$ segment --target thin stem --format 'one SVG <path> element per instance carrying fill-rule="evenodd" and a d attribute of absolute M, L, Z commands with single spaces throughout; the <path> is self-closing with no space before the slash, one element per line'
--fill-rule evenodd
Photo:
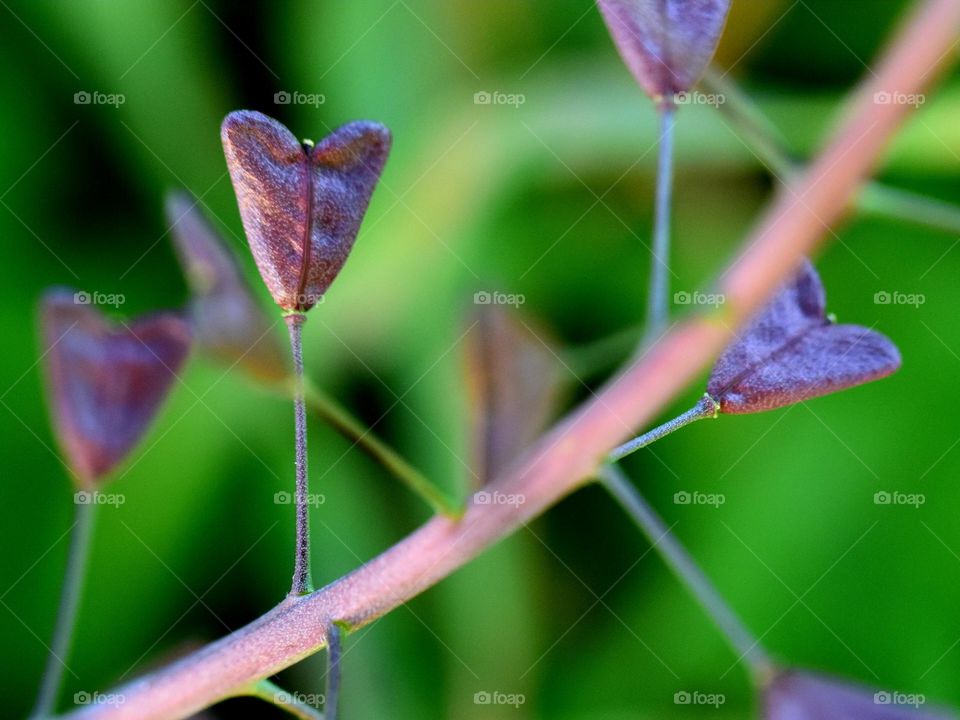
<path fill-rule="evenodd" d="M 755 677 L 761 678 L 769 676 L 774 666 L 769 656 L 761 646 L 758 639 L 750 632 L 724 600 L 715 587 L 676 537 L 618 467 L 607 464 L 600 473 L 602 483 L 630 516 L 701 605 L 740 657 L 748 663 Z"/>
<path fill-rule="evenodd" d="M 312 384 L 308 379 L 304 380 L 305 399 L 307 406 L 335 429 L 374 459 L 438 512 L 452 518 L 458 518 L 463 512 L 419 471 L 376 436 L 357 419 L 335 401 Z"/>
<path fill-rule="evenodd" d="M 718 407 L 716 402 L 706 393 L 694 407 L 675 418 L 617 447 L 608 454 L 607 462 L 616 462 L 638 450 L 693 422 L 703 419 L 716 417 Z"/>
<path fill-rule="evenodd" d="M 651 274 L 648 300 L 647 333 L 648 337 L 658 337 L 666 327 L 668 319 L 669 272 L 670 264 L 670 219 L 672 195 L 673 173 L 673 149 L 675 106 L 670 102 L 663 102 L 660 107 L 661 132 L 658 163 Z"/>
<path fill-rule="evenodd" d="M 304 396 L 304 372 L 302 342 L 302 327 L 306 320 L 306 316 L 300 313 L 293 313 L 285 316 L 289 332 L 295 375 L 295 388 L 294 393 L 296 444 L 295 456 L 296 474 L 296 538 L 295 565 L 290 595 L 298 596 L 310 593 L 313 589 L 310 566 L 310 542 L 308 502 L 309 498 L 306 415 Z"/>
<path fill-rule="evenodd" d="M 324 707 L 326 720 L 336 720 L 337 716 L 341 681 L 341 658 L 342 654 L 341 637 L 341 627 L 335 622 L 330 624 L 327 635 L 328 651 L 328 661 Z"/>
<path fill-rule="evenodd" d="M 75 520 L 71 532 L 70 545 L 55 629 L 38 697 L 31 717 L 43 717 L 51 714 L 55 707 L 72 641 L 89 556 L 90 544 L 94 525 L 96 502 L 75 503 Z"/>
<path fill-rule="evenodd" d="M 270 703 L 291 715 L 302 720 L 325 720 L 325 715 L 315 708 L 305 702 L 295 693 L 288 692 L 268 680 L 264 679 L 250 686 L 244 694 L 251 697 L 255 697 Z"/>

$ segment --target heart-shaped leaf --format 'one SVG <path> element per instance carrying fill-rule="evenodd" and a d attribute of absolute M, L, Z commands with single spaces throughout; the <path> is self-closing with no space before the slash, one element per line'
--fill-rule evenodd
<path fill-rule="evenodd" d="M 299 142 L 286 127 L 265 115 L 252 111 L 234 111 L 225 118 L 220 132 L 248 241 L 264 281 L 279 306 L 290 311 L 306 311 L 319 301 L 346 261 L 386 160 L 391 142 L 390 131 L 377 123 L 361 121 L 342 126 L 317 144 Z"/>
<path fill-rule="evenodd" d="M 730 0 L 596 0 L 622 58 L 644 91 L 656 101 L 672 103 L 675 94 L 689 91 L 700 77 L 715 52 L 730 6 Z"/>
<path fill-rule="evenodd" d="M 791 670 L 778 674 L 766 688 L 763 696 L 764 720 L 870 720 L 946 720 L 957 716 L 939 709 L 919 709 L 926 703 L 923 694 L 912 694 L 883 690 L 879 691 L 856 684 L 812 673 Z"/>
<path fill-rule="evenodd" d="M 269 321 L 244 280 L 229 248 L 197 206 L 197 201 L 187 192 L 172 192 L 167 197 L 166 210 L 175 249 L 191 291 L 190 316 L 196 342 L 201 349 L 216 359 L 231 366 L 236 365 L 256 378 L 271 381 L 281 381 L 290 375 L 285 349 L 280 345 Z"/>
<path fill-rule="evenodd" d="M 722 413 L 741 414 L 774 409 L 885 377 L 900 368 L 901 359 L 897 348 L 883 335 L 857 325 L 835 325 L 825 316 L 825 293 L 819 277 L 811 264 L 805 261 L 798 272 L 752 320 L 718 359 L 708 384 L 708 394 L 718 402 Z"/>
<path fill-rule="evenodd" d="M 92 489 L 124 458 L 142 437 L 165 397 L 188 353 L 190 341 L 190 327 L 186 320 L 173 313 L 149 315 L 125 324 L 111 324 L 91 305 L 78 303 L 74 292 L 64 289 L 54 289 L 46 293 L 41 302 L 40 317 L 46 374 L 49 385 L 52 422 L 68 463 L 81 487 Z"/>
<path fill-rule="evenodd" d="M 466 378 L 470 404 L 474 463 L 479 484 L 485 484 L 528 448 L 553 418 L 560 399 L 563 376 L 556 354 L 551 350 L 543 332 L 502 306 L 484 305 L 476 311 L 465 345 Z"/>

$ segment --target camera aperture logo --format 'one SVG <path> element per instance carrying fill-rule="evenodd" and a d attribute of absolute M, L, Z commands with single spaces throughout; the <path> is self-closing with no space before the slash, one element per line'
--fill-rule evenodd
<path fill-rule="evenodd" d="M 516 508 L 526 502 L 526 496 L 520 493 L 514 494 L 503 493 L 498 491 L 478 491 L 473 496 L 473 502 L 477 505 L 508 505 Z"/>
<path fill-rule="evenodd" d="M 474 694 L 474 704 L 479 705 L 487 705 L 510 706 L 517 708 L 526 703 L 526 698 L 524 694 L 520 693 L 506 693 L 498 691 L 479 691 Z"/>
<path fill-rule="evenodd" d="M 73 300 L 74 304 L 79 305 L 87 305 L 110 306 L 116 308 L 125 303 L 125 295 L 118 293 L 105 293 L 97 291 L 90 292 L 86 291 L 79 291 L 74 293 Z"/>
<path fill-rule="evenodd" d="M 717 708 L 725 704 L 726 699 L 724 694 L 720 693 L 708 693 L 696 691 L 679 691 L 674 694 L 674 704 L 681 705 L 711 706 Z"/>
<path fill-rule="evenodd" d="M 475 105 L 504 105 L 518 108 L 526 102 L 526 95 L 518 93 L 506 93 L 499 91 L 479 91 L 474 94 L 473 99 Z"/>
<path fill-rule="evenodd" d="M 917 309 L 926 302 L 926 298 L 924 294 L 918 293 L 906 293 L 899 291 L 887 291 L 884 290 L 874 293 L 874 304 L 883 305 L 911 306 Z"/>
<path fill-rule="evenodd" d="M 290 505 L 294 503 L 295 499 L 292 493 L 285 491 L 279 491 L 274 494 L 273 498 L 274 504 L 281 505 Z M 325 495 L 317 493 L 308 493 L 306 499 L 307 505 L 313 507 L 317 507 L 324 504 L 326 501 Z"/>
<path fill-rule="evenodd" d="M 76 92 L 73 97 L 74 104 L 79 105 L 107 105 L 116 108 L 125 103 L 126 99 L 124 94 L 118 93 L 105 93 L 98 91 L 90 91 L 82 90 Z"/>
<path fill-rule="evenodd" d="M 277 105 L 307 105 L 316 108 L 326 103 L 326 98 L 324 94 L 320 93 L 305 93 L 298 91 L 288 91 L 282 90 L 274 93 L 274 103 Z"/>
<path fill-rule="evenodd" d="M 674 494 L 674 503 L 678 505 L 689 505 L 708 506 L 718 508 L 726 502 L 726 498 L 724 494 L 718 493 L 705 493 L 698 491 L 679 491 Z"/>
<path fill-rule="evenodd" d="M 874 495 L 873 501 L 875 505 L 900 506 L 904 506 L 913 507 L 917 509 L 926 502 L 926 498 L 924 494 L 920 493 L 907 493 L 896 491 L 878 491 Z"/>
<path fill-rule="evenodd" d="M 98 491 L 91 491 L 81 490 L 74 493 L 74 503 L 78 505 L 104 505 L 116 507 L 118 508 L 125 503 L 125 495 L 118 493 L 105 493 Z"/>
<path fill-rule="evenodd" d="M 874 704 L 879 705 L 887 705 L 908 706 L 918 708 L 926 702 L 925 695 L 918 693 L 912 694 L 885 690 L 874 693 Z"/>

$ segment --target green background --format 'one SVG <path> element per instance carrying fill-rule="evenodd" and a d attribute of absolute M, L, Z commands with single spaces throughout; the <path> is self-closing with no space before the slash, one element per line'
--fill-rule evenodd
<path fill-rule="evenodd" d="M 6 2 L 0 8 L 0 236 L 4 245 L 0 297 L 1 352 L 0 638 L 4 717 L 23 717 L 31 704 L 52 630 L 72 511 L 70 483 L 54 451 L 44 403 L 35 327 L 35 303 L 46 285 L 125 294 L 124 316 L 185 303 L 186 289 L 165 233 L 162 193 L 183 185 L 196 194 L 239 255 L 266 308 L 270 306 L 247 253 L 217 133 L 222 116 L 240 106 L 274 114 L 301 136 L 318 137 L 351 118 L 377 119 L 394 130 L 395 147 L 350 262 L 306 329 L 307 367 L 315 382 L 375 426 L 400 451 L 453 493 L 466 488 L 469 447 L 462 336 L 475 291 L 523 293 L 523 311 L 551 327 L 559 344 L 574 347 L 635 326 L 644 315 L 656 116 L 620 62 L 591 0 L 386 0 L 248 3 L 179 0 Z M 818 259 L 832 313 L 888 334 L 903 350 L 904 368 L 890 379 L 785 410 L 694 425 L 624 464 L 769 652 L 784 661 L 960 705 L 960 550 L 956 386 L 960 368 L 960 238 L 894 221 L 854 217 Z M 580 492 L 423 596 L 347 640 L 343 705 L 345 718 L 520 718 L 751 717 L 757 706 L 744 670 L 698 607 L 603 492 Z M 62 708 L 80 691 L 102 689 L 250 621 L 284 597 L 291 569 L 292 510 L 271 500 L 293 483 L 291 407 L 195 354 L 150 434 L 108 490 L 126 495 L 122 508 L 102 508 Z M 837 119 L 841 99 L 884 45 L 907 4 L 888 0 L 737 0 L 717 59 L 757 98 L 798 154 L 809 155 Z M 749 231 L 772 189 L 771 177 L 723 116 L 707 106 L 680 111 L 675 215 L 674 289 L 703 290 Z M 327 499 L 314 513 L 315 580 L 329 582 L 389 546 L 427 518 L 426 509 L 376 466 L 317 421 L 311 422 L 310 449 L 314 489 Z M 885 181 L 949 200 L 958 197 L 960 85 L 949 79 L 926 103 L 881 164 Z M 317 693 L 323 666 L 318 656 L 283 674 L 286 687 Z M 721 509 L 674 505 L 677 490 L 724 493 Z M 674 692 L 723 692 L 721 709 L 675 706 Z M 880 490 L 924 493 L 921 508 L 874 505 Z M 524 694 L 521 708 L 474 705 L 476 691 Z M 522 107 L 474 105 L 480 90 L 524 94 Z M 73 104 L 77 91 L 124 94 L 120 107 Z M 874 304 L 879 291 L 924 294 L 921 307 Z M 275 92 L 323 93 L 318 107 L 274 104 Z M 235 700 L 211 711 L 216 718 L 265 708 Z M 603 379 L 571 380 L 571 403 Z M 703 389 L 698 383 L 664 417 L 687 408 Z"/>

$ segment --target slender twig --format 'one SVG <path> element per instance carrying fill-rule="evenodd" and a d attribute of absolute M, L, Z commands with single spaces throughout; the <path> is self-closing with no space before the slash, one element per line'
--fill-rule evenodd
<path fill-rule="evenodd" d="M 296 536 L 295 565 L 290 595 L 297 596 L 308 594 L 313 591 L 310 562 L 309 497 L 306 414 L 304 396 L 304 373 L 302 343 L 302 328 L 307 316 L 300 313 L 292 313 L 285 316 L 289 331 L 296 383 L 294 395 L 295 415 L 295 443 L 296 489 L 295 494 L 296 516 Z"/>
<path fill-rule="evenodd" d="M 647 432 L 620 445 L 610 452 L 608 456 L 608 462 L 615 462 L 683 427 L 693 422 L 703 419 L 716 417 L 718 409 L 717 403 L 706 393 L 694 407 L 673 419 Z"/>
<path fill-rule="evenodd" d="M 31 717 L 43 717 L 54 711 L 72 641 L 88 560 L 97 504 L 92 500 L 87 503 L 75 502 L 75 520 L 71 532 L 68 558 L 55 628 L 39 693 Z"/>
<path fill-rule="evenodd" d="M 524 503 L 470 503 L 460 523 L 438 516 L 378 556 L 332 584 L 305 597 L 290 598 L 250 624 L 176 662 L 116 689 L 124 698 L 123 705 L 91 705 L 75 709 L 68 717 L 107 720 L 175 720 L 188 716 L 324 648 L 328 624 L 339 619 L 353 629 L 369 623 L 438 582 L 593 477 L 611 448 L 626 439 L 628 427 L 642 426 L 700 374 L 738 328 L 792 272 L 802 255 L 811 253 L 821 243 L 829 227 L 839 219 L 911 107 L 904 105 L 876 105 L 873 93 L 891 87 L 905 93 L 920 92 L 950 60 L 960 21 L 960 3 L 955 0 L 925 0 L 900 34 L 870 80 L 860 90 L 843 126 L 791 192 L 782 191 L 765 217 L 747 239 L 741 257 L 723 275 L 720 290 L 726 294 L 726 324 L 696 313 L 686 318 L 535 443 L 525 455 L 490 482 L 490 492 L 521 493 Z"/>
<path fill-rule="evenodd" d="M 739 656 L 747 662 L 755 678 L 765 678 L 771 675 L 774 665 L 756 637 L 750 632 L 725 601 L 693 558 L 620 469 L 612 464 L 601 469 L 600 478 L 602 483 L 647 537 L 656 549 L 705 610 Z"/>
<path fill-rule="evenodd" d="M 338 709 L 341 679 L 341 658 L 342 654 L 341 641 L 341 629 L 335 621 L 328 629 L 328 653 L 326 685 L 324 704 L 324 710 L 327 720 L 336 720 L 338 713 Z"/>
<path fill-rule="evenodd" d="M 670 250 L 670 221 L 672 198 L 673 172 L 673 156 L 675 113 L 676 108 L 671 101 L 664 101 L 659 107 L 661 126 L 657 178 L 650 283 L 647 305 L 647 337 L 658 337 L 666 327 L 668 321 Z"/>
<path fill-rule="evenodd" d="M 303 701 L 298 694 L 289 692 L 265 679 L 255 683 L 245 690 L 244 695 L 258 698 L 272 704 L 287 713 L 301 720 L 327 720 L 325 714 Z"/>
<path fill-rule="evenodd" d="M 322 418 L 336 430 L 375 460 L 426 502 L 436 511 L 452 518 L 458 518 L 462 513 L 462 508 L 457 506 L 428 479 L 418 470 L 380 439 L 360 421 L 306 378 L 304 385 L 305 399 L 307 407 Z"/>

